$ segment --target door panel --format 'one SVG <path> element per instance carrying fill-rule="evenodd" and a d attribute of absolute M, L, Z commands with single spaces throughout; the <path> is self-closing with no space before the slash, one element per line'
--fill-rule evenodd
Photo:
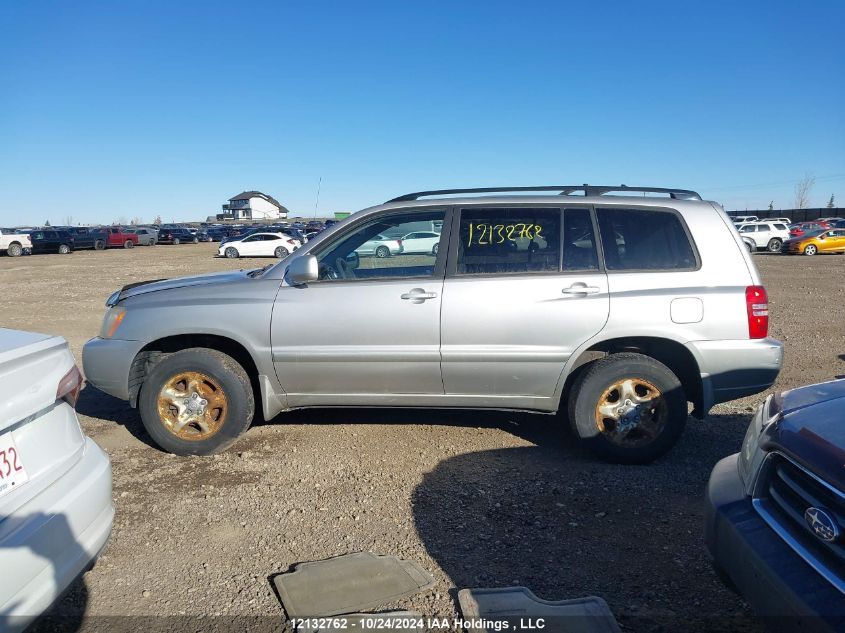
<path fill-rule="evenodd" d="M 450 249 L 449 273 L 444 284 L 441 324 L 441 350 L 444 387 L 447 395 L 481 395 L 491 398 L 523 397 L 552 398 L 566 362 L 578 346 L 601 330 L 608 317 L 609 303 L 606 275 L 599 270 L 594 227 L 589 209 L 585 207 L 565 210 L 562 230 L 560 209 L 541 208 L 464 210 L 456 222 L 457 234 Z"/>
<path fill-rule="evenodd" d="M 446 247 L 439 254 L 395 255 L 384 258 L 363 254 L 360 246 L 380 234 L 387 239 L 404 236 L 421 225 L 431 227 L 434 221 L 443 222 L 446 212 L 441 209 L 423 211 L 412 209 L 387 212 L 363 219 L 315 250 L 321 279 L 303 286 L 283 285 L 277 295 L 271 328 L 273 359 L 278 377 L 292 406 L 353 402 L 358 405 L 401 404 L 416 395 L 443 396 L 443 386 L 440 367 L 440 317 Z M 448 231 L 440 237 L 447 244 Z"/>

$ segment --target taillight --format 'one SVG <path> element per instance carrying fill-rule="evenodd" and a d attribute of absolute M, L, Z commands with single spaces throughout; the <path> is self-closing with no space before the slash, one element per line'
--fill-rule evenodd
<path fill-rule="evenodd" d="M 287 239 L 287 242 L 292 245 L 295 245 L 295 241 L 291 239 Z"/>
<path fill-rule="evenodd" d="M 57 401 L 63 399 L 74 408 L 84 384 L 84 380 L 81 373 L 78 368 L 74 365 L 71 370 L 66 373 L 59 383 L 56 396 Z"/>
<path fill-rule="evenodd" d="M 765 338 L 768 333 L 769 315 L 767 294 L 764 286 L 748 286 L 745 293 L 746 300 L 749 334 L 750 339 L 756 339 Z"/>

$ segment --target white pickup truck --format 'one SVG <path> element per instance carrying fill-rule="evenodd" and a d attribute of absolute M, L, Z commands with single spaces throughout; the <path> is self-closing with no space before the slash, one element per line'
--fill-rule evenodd
<path fill-rule="evenodd" d="M 83 379 L 66 341 L 60 337 L 0 328 L 0 571 L 0 631 L 20 631 L 48 608 L 79 575 L 92 565 L 105 545 L 112 529 L 113 516 L 111 464 L 109 458 L 80 428 L 75 409 L 76 400 L 83 386 Z"/>
<path fill-rule="evenodd" d="M 12 230 L 7 228 L 0 228 L 0 255 L 4 252 L 10 256 L 15 257 L 22 255 L 25 249 L 31 249 L 32 245 L 29 235 L 16 233 Z"/>

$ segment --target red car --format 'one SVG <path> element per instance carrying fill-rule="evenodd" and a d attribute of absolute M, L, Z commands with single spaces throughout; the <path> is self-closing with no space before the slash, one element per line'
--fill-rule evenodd
<path fill-rule="evenodd" d="M 117 226 L 103 227 L 101 230 L 105 232 L 107 236 L 107 247 L 115 247 L 132 248 L 139 244 L 139 238 L 137 234 L 131 233 L 127 233 L 122 227 Z"/>
<path fill-rule="evenodd" d="M 825 221 L 816 221 L 814 222 L 806 222 L 800 223 L 791 228 L 789 233 L 791 238 L 801 237 L 805 235 L 806 233 L 816 231 L 827 230 L 832 227 Z"/>

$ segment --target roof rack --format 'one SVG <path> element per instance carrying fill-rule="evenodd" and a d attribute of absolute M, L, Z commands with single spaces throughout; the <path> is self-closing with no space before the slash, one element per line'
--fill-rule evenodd
<path fill-rule="evenodd" d="M 625 185 L 613 186 L 597 186 L 585 184 L 581 185 L 549 186 L 494 187 L 436 190 L 416 192 L 397 197 L 387 201 L 387 203 L 396 202 L 414 201 L 424 197 L 464 194 L 506 192 L 536 192 L 540 191 L 559 192 L 559 195 L 570 195 L 575 192 L 583 192 L 584 196 L 600 196 L 612 192 L 657 193 L 668 194 L 672 199 L 701 200 L 701 196 L 697 192 L 690 190 L 671 188 L 645 187 L 629 187 Z"/>

